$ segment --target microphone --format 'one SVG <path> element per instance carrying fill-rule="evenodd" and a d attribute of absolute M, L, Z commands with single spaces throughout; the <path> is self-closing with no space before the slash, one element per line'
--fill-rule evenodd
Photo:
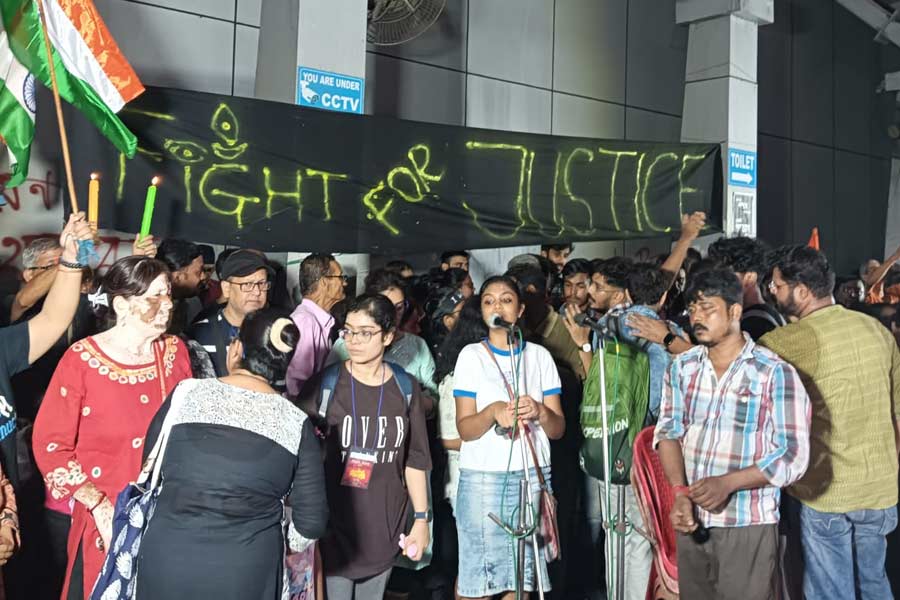
<path fill-rule="evenodd" d="M 515 328 L 515 323 L 511 323 L 504 320 L 497 313 L 492 314 L 488 321 L 488 326 L 491 328 L 500 328 L 504 329 L 511 330 Z"/>
<path fill-rule="evenodd" d="M 574 316 L 574 320 L 577 325 L 589 327 L 595 331 L 602 333 L 605 331 L 606 327 L 596 319 L 592 317 L 587 313 L 580 313 Z"/>
<path fill-rule="evenodd" d="M 699 544 L 703 544 L 710 539 L 710 533 L 708 529 L 701 523 L 697 527 L 690 535 L 695 542 Z"/>

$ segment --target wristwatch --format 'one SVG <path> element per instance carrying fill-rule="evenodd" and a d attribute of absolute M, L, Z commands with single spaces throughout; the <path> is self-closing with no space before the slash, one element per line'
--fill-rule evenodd
<path fill-rule="evenodd" d="M 592 346 L 590 342 L 587 342 L 582 345 L 581 346 L 581 351 L 588 353 L 592 353 Z"/>
<path fill-rule="evenodd" d="M 414 520 L 424 520 L 427 522 L 432 522 L 432 511 L 429 509 L 423 512 L 414 512 Z"/>
<path fill-rule="evenodd" d="M 668 349 L 673 342 L 677 339 L 677 337 L 674 333 L 670 332 L 664 337 L 663 344 L 666 349 Z"/>

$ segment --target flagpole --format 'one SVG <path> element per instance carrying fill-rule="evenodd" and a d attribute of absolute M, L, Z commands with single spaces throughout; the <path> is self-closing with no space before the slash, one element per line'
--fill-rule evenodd
<path fill-rule="evenodd" d="M 78 205 L 72 171 L 67 134 L 65 126 L 52 53 L 45 13 L 43 0 L 37 0 L 41 25 L 48 61 L 48 65 L 58 124 L 62 148 L 72 212 L 78 212 Z"/>

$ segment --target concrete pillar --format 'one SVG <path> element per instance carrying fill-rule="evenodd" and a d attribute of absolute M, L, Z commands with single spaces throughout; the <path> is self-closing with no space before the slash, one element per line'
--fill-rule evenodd
<path fill-rule="evenodd" d="M 685 142 L 710 142 L 723 144 L 723 151 L 725 195 L 723 199 L 726 234 L 756 236 L 757 62 L 758 26 L 774 22 L 774 0 L 676 0 L 676 19 L 679 24 L 690 24 L 681 140 Z"/>
<path fill-rule="evenodd" d="M 263 2 L 255 87 L 255 94 L 257 98 L 296 103 L 298 68 L 304 67 L 365 78 L 366 58 L 366 4 L 357 0 L 280 0 L 276 2 Z"/>
<path fill-rule="evenodd" d="M 298 70 L 303 67 L 361 78 L 365 79 L 366 57 L 366 3 L 355 0 L 281 0 L 263 2 L 255 87 L 256 98 L 297 104 Z M 362 292 L 363 281 L 369 270 L 369 253 L 335 255 L 348 274 L 356 278 L 356 292 Z M 295 252 L 289 253 L 287 264 L 290 289 L 297 285 L 299 263 L 306 254 L 301 238 Z"/>

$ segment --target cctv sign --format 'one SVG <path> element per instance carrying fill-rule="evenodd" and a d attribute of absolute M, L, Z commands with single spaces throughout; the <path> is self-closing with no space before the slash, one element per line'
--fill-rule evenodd
<path fill-rule="evenodd" d="M 316 108 L 340 112 L 363 114 L 364 89 L 365 81 L 361 78 L 303 67 L 298 67 L 296 103 L 301 106 Z"/>

